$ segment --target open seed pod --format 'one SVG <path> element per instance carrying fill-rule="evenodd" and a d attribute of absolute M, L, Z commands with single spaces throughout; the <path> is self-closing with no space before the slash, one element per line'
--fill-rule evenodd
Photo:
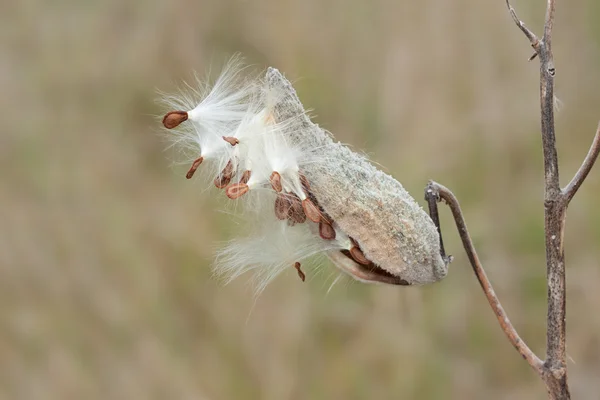
<path fill-rule="evenodd" d="M 231 279 L 247 271 L 255 271 L 259 290 L 281 271 L 289 270 L 305 259 L 317 254 L 326 254 L 335 265 L 357 280 L 402 285 L 425 284 L 441 280 L 447 274 L 447 265 L 441 256 L 437 229 L 428 215 L 395 179 L 374 167 L 367 159 L 332 139 L 331 135 L 310 120 L 289 81 L 277 69 L 269 68 L 264 77 L 243 80 L 237 61 L 231 62 L 213 87 L 196 99 L 190 96 L 168 97 L 169 106 L 180 111 L 167 113 L 168 132 L 174 143 L 189 154 L 192 166 L 186 175 L 205 174 L 247 217 L 251 229 L 249 235 L 232 239 L 218 254 L 215 266 L 216 272 Z M 181 115 L 190 116 L 174 124 L 171 120 Z"/>

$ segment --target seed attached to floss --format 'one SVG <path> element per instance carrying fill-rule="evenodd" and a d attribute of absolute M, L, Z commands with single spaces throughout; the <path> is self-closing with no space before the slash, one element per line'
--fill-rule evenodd
<path fill-rule="evenodd" d="M 239 144 L 239 140 L 237 138 L 228 136 L 223 136 L 222 138 L 232 146 Z"/>
<path fill-rule="evenodd" d="M 278 193 L 282 191 L 281 177 L 279 173 L 275 171 L 273 171 L 270 177 L 270 182 L 273 189 Z"/>
<path fill-rule="evenodd" d="M 192 165 L 186 174 L 186 178 L 189 179 L 191 179 L 196 171 L 197 169 L 203 161 L 204 160 L 203 157 L 200 157 L 193 161 Z"/>
<path fill-rule="evenodd" d="M 222 189 L 226 187 L 230 182 L 234 174 L 232 161 L 230 160 L 227 164 L 226 166 L 220 174 L 215 178 L 214 183 L 217 188 Z"/>
<path fill-rule="evenodd" d="M 242 183 L 247 184 L 250 178 L 251 178 L 252 172 L 249 170 L 245 170 L 243 173 L 241 178 L 240 179 L 239 183 Z"/>
<path fill-rule="evenodd" d="M 162 122 L 164 127 L 168 129 L 171 129 L 176 127 L 188 119 L 188 113 L 184 111 L 171 111 L 166 114 L 163 118 Z"/>
<path fill-rule="evenodd" d="M 303 282 L 304 282 L 306 277 L 304 273 L 301 269 L 301 263 L 299 262 L 295 262 L 294 267 L 297 271 L 298 275 L 302 281 Z"/>
<path fill-rule="evenodd" d="M 231 179 L 221 174 L 221 175 L 215 178 L 214 183 L 217 188 L 222 189 L 226 187 L 230 183 Z"/>
<path fill-rule="evenodd" d="M 290 202 L 290 206 L 288 214 L 287 219 L 295 223 L 304 223 L 306 220 L 306 215 L 303 208 L 302 203 L 298 196 L 292 193 L 289 193 L 288 196 Z"/>
<path fill-rule="evenodd" d="M 291 203 L 287 196 L 279 192 L 275 201 L 274 209 L 276 217 L 280 220 L 284 220 L 288 218 L 289 213 L 291 205 Z"/>
<path fill-rule="evenodd" d="M 318 224 L 321 220 L 321 213 L 317 207 L 311 200 L 307 198 L 302 201 L 302 206 L 305 214 L 308 219 Z"/>
<path fill-rule="evenodd" d="M 335 239 L 336 235 L 335 229 L 332 226 L 325 218 L 321 218 L 321 220 L 319 223 L 319 234 L 321 238 L 327 240 L 331 240 Z"/>
<path fill-rule="evenodd" d="M 228 186 L 225 191 L 227 196 L 231 199 L 237 199 L 239 198 L 249 191 L 249 186 L 245 183 L 236 183 Z"/>

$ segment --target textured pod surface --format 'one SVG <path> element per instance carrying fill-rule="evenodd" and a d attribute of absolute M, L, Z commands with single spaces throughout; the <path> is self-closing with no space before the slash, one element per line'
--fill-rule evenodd
<path fill-rule="evenodd" d="M 315 153 L 315 158 L 325 157 L 329 162 L 308 164 L 302 169 L 311 185 L 311 191 L 319 204 L 345 234 L 356 240 L 365 256 L 380 268 L 410 284 L 426 284 L 442 279 L 447 273 L 447 267 L 441 256 L 437 229 L 428 215 L 408 193 L 399 182 L 389 175 L 375 168 L 368 160 L 339 143 L 333 142 L 331 136 L 308 118 L 292 86 L 277 69 L 268 68 L 266 80 L 270 88 L 279 92 L 281 96 L 274 108 L 276 121 L 293 120 L 286 132 L 294 143 Z M 337 264 L 338 257 L 329 257 Z"/>

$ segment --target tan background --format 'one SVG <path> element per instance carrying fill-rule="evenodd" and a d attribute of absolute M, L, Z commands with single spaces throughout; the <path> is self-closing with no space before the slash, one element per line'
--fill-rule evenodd
<path fill-rule="evenodd" d="M 1 4 L 0 24 L 0 399 L 544 399 L 543 385 L 504 338 L 467 264 L 445 209 L 444 218 L 447 247 L 456 258 L 445 281 L 425 288 L 370 287 L 344 279 L 327 292 L 336 275 L 333 267 L 308 272 L 308 282 L 302 285 L 292 269 L 274 282 L 255 303 L 246 277 L 224 287 L 209 276 L 214 244 L 235 234 L 235 224 L 218 211 L 224 196 L 202 192 L 201 184 L 184 180 L 185 167 L 172 168 L 157 123 L 156 89 L 173 92 L 177 83 L 221 63 L 238 50 L 259 67 L 276 66 L 294 81 L 304 103 L 337 138 L 369 153 L 420 199 L 427 180 L 433 178 L 452 188 L 461 201 L 484 265 L 515 325 L 534 350 L 543 356 L 545 307 L 541 149 L 538 131 L 537 62 L 526 62 L 532 51 L 509 17 L 502 0 L 359 1 L 355 0 L 212 0 L 171 2 L 23 0 Z M 600 3 L 596 0 L 558 1 L 555 40 L 558 97 L 564 102 L 556 121 L 563 185 L 572 176 L 587 150 L 600 115 Z M 566 233 L 568 277 L 568 344 L 570 379 L 574 399 L 597 399 L 600 392 L 600 212 L 598 208 L 600 169 L 595 169 L 571 206 Z M 521 17 L 539 33 L 546 4 L 541 0 L 516 2 Z"/>

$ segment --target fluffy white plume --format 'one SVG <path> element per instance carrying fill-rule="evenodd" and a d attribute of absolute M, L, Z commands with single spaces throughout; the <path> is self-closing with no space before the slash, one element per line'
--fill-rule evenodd
<path fill-rule="evenodd" d="M 249 235 L 245 237 L 232 239 L 218 252 L 215 264 L 215 273 L 229 281 L 247 272 L 254 272 L 254 284 L 257 292 L 261 292 L 270 281 L 283 271 L 292 269 L 296 262 L 303 262 L 312 256 L 330 251 L 347 249 L 349 242 L 334 240 L 323 240 L 315 230 L 315 228 L 307 224 L 298 224 L 291 226 L 285 221 L 280 221 L 274 218 L 268 218 L 268 221 L 264 221 Z M 304 265 L 314 266 L 314 262 Z"/>

